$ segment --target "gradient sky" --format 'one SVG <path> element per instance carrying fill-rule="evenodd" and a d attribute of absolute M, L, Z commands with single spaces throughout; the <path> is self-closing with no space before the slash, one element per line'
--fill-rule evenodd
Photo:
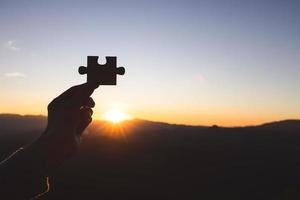
<path fill-rule="evenodd" d="M 153 1 L 112 1 L 41 1 L 6 1 L 0 0 L 0 113 L 46 114 L 46 106 L 54 97 L 73 85 L 85 82 L 86 77 L 78 74 L 78 66 L 86 64 L 86 55 L 100 55 L 100 64 L 105 62 L 104 56 L 111 55 L 118 56 L 118 64 L 126 67 L 126 75 L 118 77 L 118 86 L 102 86 L 93 94 L 96 104 L 94 117 L 101 119 L 107 110 L 116 107 L 138 118 L 175 123 L 207 125 L 216 124 L 230 126 L 257 124 L 269 121 L 300 117 L 300 1 L 294 0 L 269 1 L 263 0 L 244 0 Z"/>

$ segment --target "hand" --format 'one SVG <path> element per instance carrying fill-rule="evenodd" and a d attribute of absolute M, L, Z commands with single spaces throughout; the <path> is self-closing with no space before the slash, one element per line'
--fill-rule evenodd
<path fill-rule="evenodd" d="M 53 100 L 48 106 L 48 124 L 44 134 L 43 133 L 38 142 L 46 148 L 47 156 L 47 168 L 51 171 L 55 169 L 73 154 L 78 150 L 80 143 L 80 139 L 83 132 L 86 127 L 90 124 L 92 120 L 91 115 L 92 117 L 93 112 L 91 108 L 95 106 L 94 100 L 90 97 L 94 90 L 97 86 L 87 83 L 85 84 L 79 85 L 72 87 Z"/>
<path fill-rule="evenodd" d="M 47 177 L 55 170 L 78 149 L 80 142 L 80 138 L 85 128 L 91 123 L 92 119 L 91 117 L 93 112 L 91 108 L 96 105 L 90 96 L 97 86 L 92 84 L 83 84 L 72 87 L 56 98 L 48 105 L 48 124 L 44 133 L 35 141 L 31 144 L 25 147 L 20 149 L 0 163 L 0 193 L 2 197 L 8 195 L 15 199 L 27 199 L 43 191 L 49 191 L 49 185 Z"/>

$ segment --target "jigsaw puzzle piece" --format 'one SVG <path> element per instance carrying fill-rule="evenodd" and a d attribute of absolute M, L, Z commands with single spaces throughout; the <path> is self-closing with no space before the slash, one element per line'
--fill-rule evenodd
<path fill-rule="evenodd" d="M 117 83 L 117 74 L 122 75 L 126 74 L 125 73 L 125 68 L 123 67 L 117 67 L 117 57 L 109 56 L 106 57 L 106 64 L 102 65 L 98 64 L 98 56 L 88 56 L 87 67 L 81 66 L 78 70 L 80 74 L 87 74 L 87 82 L 95 82 L 100 85 L 116 85 Z"/>

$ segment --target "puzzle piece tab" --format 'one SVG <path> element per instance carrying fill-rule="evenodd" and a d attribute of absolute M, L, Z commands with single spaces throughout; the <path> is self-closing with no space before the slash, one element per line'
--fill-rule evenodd
<path fill-rule="evenodd" d="M 88 56 L 87 59 L 87 67 L 81 66 L 80 66 L 78 70 L 80 74 L 87 74 L 87 82 L 95 82 L 100 85 L 116 85 L 117 81 L 117 74 L 122 75 L 126 74 L 125 73 L 125 68 L 123 67 L 117 67 L 117 57 L 107 56 L 106 59 L 106 64 L 102 65 L 98 64 L 98 56 Z"/>

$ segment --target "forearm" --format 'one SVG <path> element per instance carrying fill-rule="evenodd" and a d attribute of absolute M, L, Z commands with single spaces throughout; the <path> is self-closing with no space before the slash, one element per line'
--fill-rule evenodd
<path fill-rule="evenodd" d="M 42 144 L 43 143 L 38 140 L 24 148 L 21 148 L 6 159 L 0 163 L 0 185 L 1 183 L 0 191 L 1 189 L 0 195 L 5 194 L 11 198 L 28 199 L 33 197 L 45 191 L 48 191 L 49 187 L 47 177 L 48 173 L 47 164 L 47 150 L 46 146 Z"/>
<path fill-rule="evenodd" d="M 84 84 L 72 87 L 53 100 L 48 106 L 48 123 L 46 131 L 41 136 L 39 139 L 23 149 L 19 150 L 2 162 L 0 164 L 0 194 L 1 200 L 5 193 L 14 196 L 14 198 L 5 198 L 7 199 L 17 199 L 15 196 L 19 197 L 18 199 L 29 199 L 44 191 L 49 189 L 49 184 L 47 184 L 47 176 L 54 171 L 78 150 L 80 142 L 80 138 L 85 128 L 90 124 L 92 120 L 91 116 L 93 112 L 91 108 L 95 106 L 95 103 L 90 96 L 97 86 L 93 84 Z"/>

